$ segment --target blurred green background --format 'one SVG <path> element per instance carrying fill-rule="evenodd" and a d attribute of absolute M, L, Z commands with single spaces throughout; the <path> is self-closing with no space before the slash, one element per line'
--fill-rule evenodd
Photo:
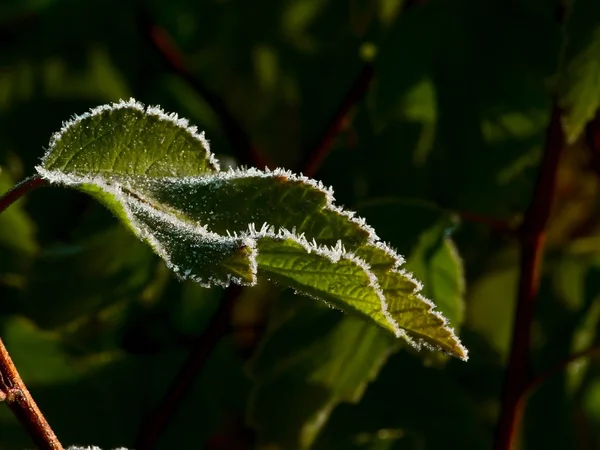
<path fill-rule="evenodd" d="M 33 172 L 52 134 L 66 120 L 97 105 L 131 97 L 178 113 L 204 130 L 216 155 L 228 165 L 260 163 L 302 171 L 348 94 L 361 87 L 314 176 L 334 188 L 337 203 L 358 211 L 401 255 L 471 350 L 467 364 L 428 352 L 415 352 L 369 323 L 332 310 L 318 302 L 266 284 L 242 291 L 231 316 L 231 329 L 216 347 L 158 444 L 160 449 L 490 449 L 509 347 L 519 269 L 519 244 L 513 233 L 529 204 L 554 102 L 561 107 L 568 144 L 560 161 L 532 339 L 534 367 L 539 375 L 573 353 L 597 345 L 600 314 L 600 144 L 600 121 L 594 118 L 600 102 L 600 3 L 595 0 L 329 0 L 190 0 L 150 1 L 0 0 L 0 193 Z M 208 290 L 176 279 L 152 251 L 133 237 L 102 207 L 81 194 L 53 187 L 36 191 L 0 215 L 0 333 L 37 402 L 64 445 L 133 446 L 143 420 L 158 403 L 226 293 L 221 289 Z M 525 449 L 600 449 L 600 363 L 584 357 L 542 383 L 528 401 L 520 444 Z M 31 441 L 6 407 L 0 408 L 0 450 L 31 448 Z M 180 53 L 184 68 L 166 60 L 173 51 Z"/>

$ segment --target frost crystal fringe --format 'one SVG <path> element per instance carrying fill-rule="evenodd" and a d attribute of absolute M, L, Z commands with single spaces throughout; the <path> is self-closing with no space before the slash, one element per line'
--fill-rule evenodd
<path fill-rule="evenodd" d="M 179 277 L 191 279 L 205 286 L 237 284 L 254 285 L 257 280 L 259 251 L 261 240 L 269 239 L 296 244 L 308 254 L 313 254 L 333 263 L 347 261 L 363 272 L 378 300 L 380 312 L 396 335 L 406 340 L 415 347 L 426 346 L 433 349 L 433 344 L 419 337 L 409 336 L 393 316 L 377 273 L 397 275 L 415 288 L 410 295 L 423 306 L 423 314 L 431 315 L 439 321 L 439 327 L 445 331 L 457 354 L 467 360 L 467 354 L 445 318 L 430 300 L 419 294 L 423 286 L 402 268 L 405 260 L 378 237 L 375 230 L 353 212 L 344 210 L 336 205 L 332 189 L 313 179 L 282 169 L 260 171 L 254 168 L 219 171 L 219 163 L 211 152 L 204 134 L 175 114 L 168 114 L 158 107 L 147 107 L 132 99 L 114 104 L 100 106 L 63 124 L 61 130 L 52 136 L 48 150 L 37 170 L 42 177 L 53 183 L 77 187 L 94 186 L 115 200 L 109 205 L 118 216 L 126 218 L 129 226 L 139 238 L 147 242 Z M 172 124 L 187 133 L 204 149 L 211 168 L 218 171 L 196 176 L 173 177 L 169 176 L 152 177 L 147 175 L 131 176 L 118 173 L 98 173 L 91 170 L 85 175 L 46 168 L 48 159 L 60 141 L 67 138 L 71 128 L 90 118 L 122 109 L 131 109 Z M 316 196 L 320 210 L 314 212 L 323 220 L 341 217 L 344 232 L 352 232 L 355 239 L 367 238 L 356 248 L 346 249 L 346 245 L 341 239 L 332 245 L 324 245 L 294 228 L 277 227 L 264 222 L 259 229 L 249 217 L 245 229 L 226 229 L 223 235 L 212 231 L 208 225 L 185 217 L 185 211 L 171 210 L 153 197 L 153 192 L 172 187 L 190 190 L 200 186 L 208 186 L 218 195 L 220 187 L 252 179 L 273 179 L 272 189 L 286 189 L 275 182 L 297 183 Z M 204 278 L 193 271 L 191 267 L 180 267 L 173 259 L 172 242 L 165 240 L 164 235 L 174 236 L 194 244 L 198 248 L 219 249 L 227 255 L 233 250 L 245 248 L 248 252 L 247 261 L 251 279 L 247 282 L 232 274 L 220 278 L 208 276 Z M 370 265 L 366 257 L 392 266 L 384 272 Z"/>

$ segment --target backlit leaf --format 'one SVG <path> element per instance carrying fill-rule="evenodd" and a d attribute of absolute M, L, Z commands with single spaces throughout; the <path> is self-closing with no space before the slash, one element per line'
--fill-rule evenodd
<path fill-rule="evenodd" d="M 68 122 L 52 138 L 49 149 L 37 171 L 49 181 L 77 188 L 94 196 L 106 205 L 140 238 L 148 243 L 181 278 L 191 279 L 206 286 L 237 284 L 253 285 L 261 275 L 311 296 L 319 298 L 340 309 L 369 317 L 379 325 L 416 346 L 427 345 L 466 360 L 467 354 L 442 315 L 434 309 L 433 303 L 418 293 L 422 285 L 400 267 L 405 261 L 377 237 L 374 230 L 361 219 L 335 205 L 332 191 L 316 181 L 281 169 L 262 171 L 255 169 L 220 171 L 218 163 L 210 152 L 207 140 L 184 120 L 154 107 L 147 107 L 131 100 L 97 108 Z"/>
<path fill-rule="evenodd" d="M 578 138 L 585 126 L 594 116 L 600 104 L 600 4 L 593 0 L 578 0 L 573 2 L 572 9 L 569 15 L 567 25 L 568 43 L 566 49 L 566 58 L 560 86 L 560 104 L 565 110 L 562 117 L 563 125 L 568 139 L 571 143 Z"/>

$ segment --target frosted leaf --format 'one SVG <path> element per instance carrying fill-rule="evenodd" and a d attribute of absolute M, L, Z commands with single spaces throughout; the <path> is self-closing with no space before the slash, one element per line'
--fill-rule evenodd
<path fill-rule="evenodd" d="M 203 133 L 199 134 L 195 127 L 190 127 L 187 120 L 178 118 L 176 114 L 165 114 L 160 108 L 152 107 L 146 108 L 141 104 L 131 99 L 110 105 L 103 105 L 63 123 L 62 129 L 51 137 L 49 148 L 42 160 L 42 165 L 49 173 L 75 175 L 87 177 L 96 174 L 121 174 L 180 177 L 213 172 L 219 169 L 218 163 L 210 151 L 208 143 Z"/>
<path fill-rule="evenodd" d="M 336 205 L 331 189 L 312 179 L 283 170 L 232 169 L 220 171 L 204 137 L 185 121 L 154 107 L 147 108 L 131 100 L 97 108 L 66 123 L 61 131 L 52 137 L 48 151 L 37 170 L 47 180 L 87 192 L 109 207 L 138 237 L 148 243 L 179 277 L 195 280 L 205 286 L 237 284 L 254 285 L 260 275 L 348 312 L 361 314 L 417 347 L 424 345 L 467 359 L 467 354 L 444 317 L 436 311 L 433 303 L 419 294 L 421 284 L 402 270 L 403 258 L 380 240 L 373 229 L 362 219 Z"/>

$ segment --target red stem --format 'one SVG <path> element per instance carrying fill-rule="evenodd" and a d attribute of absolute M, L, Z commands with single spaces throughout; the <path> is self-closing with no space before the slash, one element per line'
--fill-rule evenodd
<path fill-rule="evenodd" d="M 240 295 L 242 288 L 236 285 L 232 285 L 228 289 L 224 298 L 221 302 L 204 333 L 197 338 L 194 349 L 171 384 L 167 392 L 156 409 L 152 412 L 148 419 L 141 427 L 134 448 L 138 450 L 147 450 L 155 448 L 160 436 L 174 418 L 176 411 L 184 399 L 185 394 L 189 392 L 215 346 L 230 329 L 231 311 L 235 301 Z"/>
<path fill-rule="evenodd" d="M 516 230 L 516 226 L 511 223 L 510 221 L 498 219 L 482 215 L 468 211 L 458 211 L 458 214 L 462 221 L 466 222 L 477 223 L 485 225 L 489 227 L 493 231 L 498 233 L 515 234 Z"/>
<path fill-rule="evenodd" d="M 24 180 L 5 193 L 0 196 L 0 213 L 6 209 L 13 203 L 18 200 L 24 195 L 30 191 L 38 187 L 48 184 L 49 183 L 38 174 L 36 174 Z"/>
<path fill-rule="evenodd" d="M 23 426 L 32 440 L 39 449 L 46 450 L 62 450 L 62 446 L 33 399 L 21 378 L 1 338 L 0 341 L 0 401 L 6 402 L 17 419 Z M 0 198 L 0 213 L 33 189 L 49 183 L 38 174 L 24 180 L 5 193 Z"/>
<path fill-rule="evenodd" d="M 587 357 L 600 357 L 600 346 L 594 346 L 583 351 L 576 353 L 557 363 L 549 369 L 537 376 L 531 378 L 514 404 L 515 416 L 515 424 L 511 442 L 507 444 L 513 446 L 508 448 L 513 448 L 517 445 L 515 444 L 516 434 L 516 426 L 521 423 L 527 402 L 530 397 L 535 390 L 553 376 L 567 368 L 572 363 L 577 360 Z"/>
<path fill-rule="evenodd" d="M 163 62 L 170 70 L 184 79 L 209 105 L 219 120 L 224 133 L 230 144 L 232 149 L 243 164 L 261 167 L 269 166 L 273 167 L 269 159 L 258 150 L 252 143 L 248 135 L 238 122 L 222 99 L 203 85 L 187 66 L 185 58 L 166 29 L 157 25 L 146 11 L 141 11 L 139 15 L 139 22 L 145 38 L 161 58 Z"/>
<path fill-rule="evenodd" d="M 354 105 L 360 101 L 367 91 L 373 77 L 373 65 L 367 64 L 361 71 L 359 75 L 352 85 L 339 106 L 327 124 L 314 146 L 300 166 L 303 173 L 310 177 L 314 176 L 323 161 L 332 148 L 336 137 L 340 132 L 344 126 L 346 118 Z"/>
<path fill-rule="evenodd" d="M 570 364 L 580 359 L 588 357 L 596 358 L 600 358 L 600 345 L 596 345 L 587 349 L 573 354 L 557 363 L 544 372 L 537 376 L 531 380 L 522 396 L 522 401 L 525 401 L 532 393 L 536 389 L 550 378 L 566 369 Z"/>
<path fill-rule="evenodd" d="M 62 450 L 63 448 L 59 441 L 28 391 L 5 347 L 1 338 L 0 341 L 0 401 L 5 401 L 15 416 L 23 426 L 34 443 L 40 450 Z"/>
<path fill-rule="evenodd" d="M 539 281 L 545 242 L 545 231 L 550 213 L 556 185 L 556 175 L 561 153 L 564 146 L 564 136 L 560 121 L 560 110 L 554 106 L 548 130 L 545 149 L 534 191 L 533 199 L 525 215 L 520 234 L 522 251 L 521 258 L 521 268 L 511 350 L 504 383 L 501 409 L 495 437 L 495 450 L 511 450 L 515 448 L 524 407 L 523 396 L 532 379 L 530 345 L 531 327 L 534 319 L 535 301 L 539 287 Z"/>
<path fill-rule="evenodd" d="M 300 165 L 300 171 L 309 177 L 313 177 L 332 148 L 336 137 L 344 127 L 346 119 L 353 106 L 357 104 L 365 95 L 371 83 L 374 73 L 374 69 L 372 63 L 367 63 L 351 86 L 349 90 L 316 142 L 311 148 L 308 155 Z M 402 9 L 404 13 L 413 8 L 425 4 L 428 0 L 407 0 Z"/>

